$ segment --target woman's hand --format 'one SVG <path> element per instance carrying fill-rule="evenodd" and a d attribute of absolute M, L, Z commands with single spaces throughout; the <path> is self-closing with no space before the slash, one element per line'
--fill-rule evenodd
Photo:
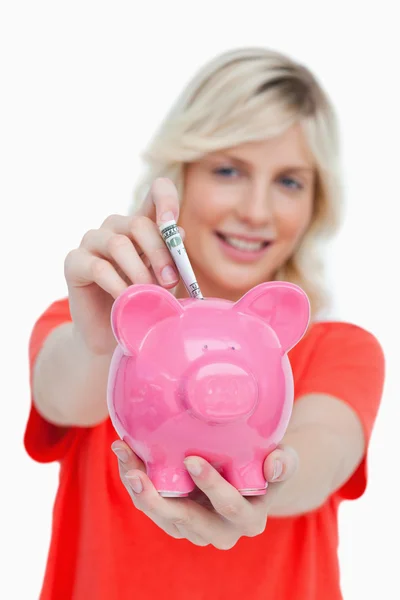
<path fill-rule="evenodd" d="M 219 549 L 231 549 L 241 537 L 253 537 L 262 533 L 266 525 L 269 506 L 289 478 L 296 472 L 298 463 L 297 455 L 292 448 L 282 447 L 278 448 L 267 457 L 264 464 L 264 475 L 269 484 L 267 492 L 264 496 L 244 497 L 231 485 L 206 461 L 197 457 L 188 457 L 184 462 L 198 489 L 192 493 L 190 498 L 164 498 L 159 495 L 146 474 L 144 465 L 124 442 L 116 440 L 111 447 L 118 457 L 120 477 L 136 508 L 145 513 L 151 520 L 172 537 L 180 539 L 185 538 L 197 545 L 202 546 L 212 545 Z"/>
<path fill-rule="evenodd" d="M 177 190 L 171 180 L 160 178 L 154 182 L 141 210 L 133 216 L 112 215 L 105 220 L 99 229 L 90 230 L 84 235 L 79 247 L 71 251 L 66 258 L 64 266 L 65 275 L 68 287 L 71 315 L 77 332 L 91 352 L 95 354 L 110 354 L 115 348 L 115 340 L 111 330 L 110 317 L 111 308 L 114 301 L 128 285 L 136 283 L 155 283 L 170 289 L 178 284 L 178 274 L 169 252 L 159 232 L 158 225 L 162 222 L 173 218 L 177 221 L 179 214 L 179 202 Z"/>

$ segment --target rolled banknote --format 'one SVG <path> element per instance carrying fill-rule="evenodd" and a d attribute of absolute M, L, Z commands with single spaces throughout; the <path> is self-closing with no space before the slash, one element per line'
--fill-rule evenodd
<path fill-rule="evenodd" d="M 174 220 L 170 220 L 159 226 L 160 232 L 167 246 L 190 297 L 199 299 L 203 299 L 203 296 L 201 292 L 184 245 L 177 225 Z"/>

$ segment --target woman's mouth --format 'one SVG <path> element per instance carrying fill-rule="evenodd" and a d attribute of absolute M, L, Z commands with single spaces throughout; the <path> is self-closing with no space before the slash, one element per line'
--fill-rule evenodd
<path fill-rule="evenodd" d="M 270 246 L 272 242 L 268 240 L 254 239 L 254 240 L 237 236 L 216 232 L 216 235 L 220 243 L 222 249 L 233 259 L 245 262 L 251 261 L 257 259 L 265 253 L 266 249 Z"/>

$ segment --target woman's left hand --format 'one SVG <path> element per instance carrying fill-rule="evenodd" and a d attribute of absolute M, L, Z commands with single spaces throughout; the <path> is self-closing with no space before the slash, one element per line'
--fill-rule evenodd
<path fill-rule="evenodd" d="M 159 495 L 148 477 L 143 463 L 124 442 L 119 440 L 113 443 L 112 447 L 118 458 L 120 477 L 132 500 L 133 504 L 169 535 L 178 539 L 185 538 L 197 545 L 202 546 L 212 545 L 218 549 L 231 549 L 241 537 L 255 537 L 265 530 L 269 508 L 287 480 L 296 472 L 298 465 L 298 456 L 292 448 L 280 446 L 267 457 L 264 464 L 264 477 L 269 482 L 267 492 L 264 496 L 244 497 L 230 484 L 205 460 L 197 457 L 187 457 L 185 464 L 197 488 L 188 498 L 165 498 Z"/>

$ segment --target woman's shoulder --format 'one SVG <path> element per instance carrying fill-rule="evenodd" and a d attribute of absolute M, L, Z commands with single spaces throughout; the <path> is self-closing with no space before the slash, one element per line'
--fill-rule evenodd
<path fill-rule="evenodd" d="M 382 346 L 376 334 L 366 327 L 356 323 L 348 321 L 334 320 L 318 320 L 310 324 L 307 331 L 303 337 L 293 349 L 292 352 L 293 359 L 300 355 L 309 354 L 317 352 L 332 356 L 369 356 L 379 361 L 384 360 L 384 354 Z"/>
<path fill-rule="evenodd" d="M 311 323 L 303 339 L 305 341 L 314 341 L 323 338 L 327 338 L 333 340 L 363 341 L 361 342 L 381 345 L 377 337 L 373 332 L 363 325 L 348 321 L 334 320 L 326 319 L 328 320 L 317 320 Z"/>
<path fill-rule="evenodd" d="M 54 320 L 67 321 L 71 320 L 70 308 L 69 301 L 69 297 L 61 297 L 50 302 L 44 307 L 40 313 L 37 318 L 36 324 L 43 321 Z"/>
<path fill-rule="evenodd" d="M 68 296 L 54 301 L 45 308 L 42 311 L 35 320 L 32 327 L 30 336 L 29 345 L 31 357 L 35 357 L 49 333 L 58 326 L 71 321 L 72 320 L 70 310 L 69 301 Z"/>
<path fill-rule="evenodd" d="M 289 358 L 293 372 L 296 390 L 298 396 L 310 393 L 328 393 L 333 396 L 344 399 L 351 403 L 358 401 L 365 404 L 369 396 L 374 407 L 379 402 L 385 377 L 385 356 L 381 345 L 376 336 L 366 328 L 356 323 L 344 321 L 327 320 L 314 322 L 310 325 L 305 335 L 289 353 Z"/>

